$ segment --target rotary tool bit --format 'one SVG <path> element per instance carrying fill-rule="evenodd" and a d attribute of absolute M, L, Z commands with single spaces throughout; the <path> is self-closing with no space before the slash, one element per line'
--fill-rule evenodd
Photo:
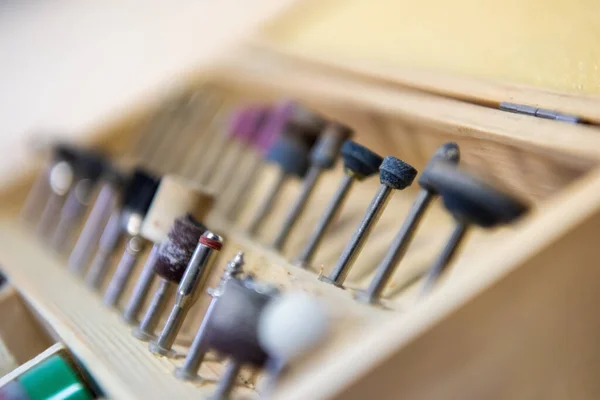
<path fill-rule="evenodd" d="M 323 171 L 334 168 L 336 162 L 343 143 L 353 134 L 352 130 L 348 127 L 331 121 L 327 126 L 319 138 L 315 146 L 310 153 L 310 160 L 311 166 L 303 182 L 301 192 L 285 219 L 281 229 L 273 242 L 273 247 L 278 250 L 282 250 L 289 237 L 290 233 L 303 212 L 307 204 L 310 197 L 314 190 Z"/>
<path fill-rule="evenodd" d="M 260 317 L 265 307 L 279 295 L 278 289 L 272 285 L 257 282 L 248 277 L 244 279 L 231 279 L 224 285 L 224 289 L 215 305 L 207 322 L 205 337 L 207 347 L 229 357 L 229 362 L 226 371 L 220 380 L 215 394 L 216 398 L 228 398 L 240 368 L 244 365 L 249 365 L 255 367 L 262 367 L 269 358 L 259 341 L 258 334 L 258 326 Z"/>
<path fill-rule="evenodd" d="M 455 228 L 443 250 L 430 268 L 422 289 L 422 295 L 427 294 L 455 257 L 458 249 L 464 238 L 470 226 L 474 225 L 484 228 L 490 228 L 514 222 L 528 211 L 528 206 L 516 198 L 485 183 L 466 172 L 459 169 L 453 164 L 441 161 L 429 166 L 427 182 L 441 197 L 446 208 L 453 216 L 456 222 Z"/>
<path fill-rule="evenodd" d="M 93 191 L 98 180 L 101 176 L 107 165 L 108 161 L 102 156 L 93 152 L 85 151 L 80 151 L 75 163 L 74 176 L 74 181 L 63 206 L 60 212 L 59 218 L 51 239 L 51 247 L 59 253 L 64 253 L 70 246 L 74 228 L 80 223 L 90 202 Z"/>
<path fill-rule="evenodd" d="M 238 278 L 243 272 L 244 261 L 243 252 L 238 252 L 234 258 L 228 263 L 220 282 L 217 288 L 208 293 L 212 295 L 212 299 L 206 312 L 202 322 L 191 345 L 183 365 L 175 370 L 175 376 L 180 379 L 185 380 L 197 380 L 202 378 L 198 376 L 198 372 L 208 350 L 206 343 L 206 334 L 207 324 L 210 319 L 216 304 L 224 289 L 225 284 L 232 278 Z"/>
<path fill-rule="evenodd" d="M 123 312 L 122 319 L 130 324 L 136 324 L 138 316 L 147 297 L 154 278 L 154 265 L 160 244 L 167 239 L 170 229 L 178 217 L 191 216 L 197 221 L 202 221 L 211 210 L 214 199 L 213 194 L 206 189 L 182 178 L 174 175 L 166 175 L 162 179 L 158 189 L 142 225 L 140 233 L 141 237 L 153 244 L 153 249 L 145 264 L 131 296 Z M 107 290 L 108 303 L 115 303 L 118 299 L 114 300 L 115 295 L 120 296 L 126 283 L 121 278 L 117 279 L 118 271 L 115 275 L 114 294 L 109 296 L 109 291 Z M 135 264 L 135 259 L 130 269 L 124 269 L 124 278 L 126 282 Z M 125 253 L 124 257 L 129 258 Z"/>
<path fill-rule="evenodd" d="M 99 239 L 103 229 L 111 215 L 115 210 L 120 200 L 120 195 L 123 186 L 126 181 L 125 176 L 113 167 L 106 167 L 101 180 L 101 187 L 95 202 L 68 260 L 68 267 L 70 271 L 81 276 L 88 265 L 98 244 Z"/>
<path fill-rule="evenodd" d="M 318 222 L 305 247 L 295 262 L 305 268 L 309 266 L 327 230 L 334 220 L 341 209 L 355 181 L 361 181 L 377 173 L 384 158 L 351 140 L 347 140 L 340 149 L 344 164 L 344 176 L 341 183 L 321 218 Z"/>
<path fill-rule="evenodd" d="M 103 232 L 96 253 L 85 278 L 86 284 L 94 290 L 98 290 L 102 285 L 110 267 L 111 257 L 125 233 L 133 236 L 138 234 L 144 217 L 151 203 L 159 183 L 157 178 L 141 169 L 136 169 L 125 187 L 122 207 L 113 211 Z"/>
<path fill-rule="evenodd" d="M 259 207 L 249 227 L 249 232 L 254 235 L 257 234 L 266 218 L 272 210 L 279 195 L 286 182 L 291 176 L 304 177 L 308 169 L 308 157 L 310 149 L 306 142 L 296 136 L 286 135 L 281 135 L 274 144 L 267 155 L 266 161 L 279 165 L 278 174 L 275 181 Z"/>
<path fill-rule="evenodd" d="M 411 185 L 417 173 L 417 171 L 412 166 L 397 158 L 390 156 L 384 158 L 380 168 L 380 180 L 381 184 L 358 227 L 353 234 L 350 240 L 328 278 L 320 275 L 319 279 L 325 282 L 333 284 L 341 287 L 359 253 L 388 202 L 394 190 L 402 190 Z"/>
<path fill-rule="evenodd" d="M 165 239 L 171 226 L 176 218 L 188 214 L 198 220 L 203 220 L 211 207 L 213 200 L 212 195 L 194 184 L 174 175 L 167 175 L 162 178 L 155 195 L 149 208 L 138 234 L 131 236 L 129 240 L 124 253 L 104 296 L 104 303 L 108 306 L 116 306 L 120 299 L 135 267 L 140 253 L 148 241 L 156 243 Z"/>
<path fill-rule="evenodd" d="M 150 343 L 149 348 L 152 353 L 160 354 L 166 356 L 170 356 L 174 355 L 172 346 L 190 309 L 196 301 L 200 293 L 200 289 L 206 280 L 213 266 L 216 255 L 221 249 L 223 244 L 223 239 L 219 236 L 207 230 L 200 238 L 199 242 L 178 286 L 174 305 L 163 329 L 156 341 Z"/>
<path fill-rule="evenodd" d="M 79 153 L 73 148 L 61 145 L 56 147 L 54 153 L 54 159 L 48 174 L 49 194 L 46 199 L 41 214 L 37 220 L 36 232 L 39 237 L 46 238 L 53 232 L 56 225 L 57 219 L 64 204 L 67 195 L 72 186 L 74 178 L 75 164 Z M 30 204 L 37 199 L 28 199 L 26 203 L 26 209 L 34 208 Z"/>
<path fill-rule="evenodd" d="M 62 144 L 57 144 L 51 147 L 51 158 L 48 163 L 37 176 L 28 194 L 21 212 L 21 216 L 24 221 L 28 223 L 33 224 L 39 221 L 41 215 L 44 210 L 45 205 L 55 188 L 52 188 L 51 183 L 58 184 L 57 180 L 62 182 L 66 179 L 57 179 L 56 174 L 52 178 L 52 172 L 58 164 L 65 162 L 67 166 L 71 166 L 67 170 L 67 182 L 60 185 L 64 187 L 59 191 L 66 192 L 69 188 L 73 177 L 72 164 L 76 156 L 76 150 L 69 146 Z M 64 167 L 58 169 L 65 171 Z"/>
<path fill-rule="evenodd" d="M 458 145 L 454 143 L 446 143 L 438 149 L 425 168 L 418 181 L 421 187 L 416 199 L 398 233 L 392 242 L 388 251 L 377 268 L 375 276 L 371 282 L 366 292 L 359 295 L 358 299 L 363 302 L 372 303 L 376 302 L 380 297 L 390 278 L 401 261 L 409 246 L 423 216 L 432 201 L 438 195 L 434 187 L 428 184 L 429 167 L 437 162 L 444 161 L 453 164 L 457 164 L 460 159 L 460 153 Z"/>
<path fill-rule="evenodd" d="M 177 286 L 182 280 L 187 267 L 195 253 L 199 240 L 206 231 L 206 227 L 190 215 L 176 219 L 169 232 L 167 239 L 161 243 L 156 260 L 153 265 L 154 271 L 160 278 L 159 286 L 155 292 L 150 304 L 143 317 L 139 326 L 133 330 L 133 335 L 140 340 L 147 341 L 154 337 L 155 331 L 169 299 L 173 294 Z"/>

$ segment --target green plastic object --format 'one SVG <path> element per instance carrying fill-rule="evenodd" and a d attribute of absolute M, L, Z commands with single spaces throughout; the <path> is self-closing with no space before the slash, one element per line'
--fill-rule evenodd
<path fill-rule="evenodd" d="M 53 355 L 39 364 L 35 367 L 23 373 L 18 379 L 27 392 L 31 400 L 91 400 L 92 396 L 68 363 L 59 355 Z"/>

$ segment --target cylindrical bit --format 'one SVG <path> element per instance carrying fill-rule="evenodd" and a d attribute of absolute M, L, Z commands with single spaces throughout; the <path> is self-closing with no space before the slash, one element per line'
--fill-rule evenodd
<path fill-rule="evenodd" d="M 118 199 L 118 189 L 112 182 L 106 182 L 102 187 L 87 220 L 71 254 L 68 261 L 68 267 L 71 272 L 79 275 L 83 274 L 89 263 L 95 249 L 98 243 L 99 237 L 111 214 L 115 209 Z"/>
<path fill-rule="evenodd" d="M 214 258 L 222 246 L 222 238 L 212 232 L 206 231 L 201 237 L 177 289 L 177 293 L 175 303 L 167 321 L 160 335 L 156 341 L 151 343 L 149 347 L 151 352 L 163 355 L 172 355 L 171 348 L 189 310 L 196 300 L 200 292 L 199 288 L 204 282 L 210 272 Z"/>
<path fill-rule="evenodd" d="M 279 174 L 275 183 L 259 208 L 257 213 L 249 226 L 249 231 L 252 235 L 258 233 L 267 216 L 272 212 L 273 206 L 287 178 L 293 175 L 300 177 L 305 177 L 309 167 L 308 157 L 310 149 L 305 141 L 295 137 L 283 135 L 279 137 L 267 155 L 266 161 L 277 164 L 280 168 Z"/>
<path fill-rule="evenodd" d="M 389 200 L 393 190 L 402 190 L 411 185 L 417 173 L 413 167 L 399 159 L 389 156 L 383 160 L 380 169 L 380 177 L 381 185 L 361 221 L 358 227 L 353 234 L 349 242 L 343 251 L 329 277 L 322 276 L 318 278 L 325 282 L 333 284 L 337 286 L 342 286 L 354 262 Z"/>
<path fill-rule="evenodd" d="M 27 197 L 23 208 L 21 212 L 22 217 L 25 221 L 33 224 L 38 222 L 47 201 L 59 182 L 56 178 L 57 173 L 55 167 L 58 164 L 70 166 L 67 185 L 70 186 L 73 176 L 72 165 L 76 158 L 77 152 L 74 148 L 61 144 L 56 144 L 52 150 L 52 159 L 48 166 L 41 171 L 38 175 Z M 68 187 L 61 189 L 66 193 Z"/>
<path fill-rule="evenodd" d="M 528 206 L 522 201 L 483 182 L 471 175 L 459 169 L 453 164 L 446 162 L 438 162 L 428 167 L 427 184 L 442 197 L 445 206 L 457 221 L 455 229 L 443 251 L 430 269 L 424 285 L 423 294 L 427 293 L 433 286 L 435 282 L 448 267 L 453 258 L 470 225 L 476 225 L 486 229 L 513 222 L 522 216 L 528 210 Z"/>
<path fill-rule="evenodd" d="M 161 286 L 153 298 L 152 303 L 146 311 L 139 329 L 134 331 L 134 335 L 142 340 L 147 339 L 154 334 L 159 319 L 169 298 L 171 297 L 171 291 L 170 287 L 175 287 L 182 279 L 187 266 L 193 254 L 199 239 L 206 229 L 205 227 L 190 216 L 185 216 L 175 220 L 166 240 L 161 244 L 154 265 L 153 263 L 154 271 L 161 279 Z"/>
<path fill-rule="evenodd" d="M 154 265 L 157 259 L 160 245 L 155 243 L 151 251 L 133 290 L 130 298 L 124 309 L 122 316 L 122 320 L 126 323 L 132 325 L 138 323 L 138 317 L 141 311 L 143 305 L 149 293 L 155 275 L 154 270 Z"/>
<path fill-rule="evenodd" d="M 228 400 L 233 389 L 235 385 L 235 381 L 241 369 L 241 364 L 233 359 L 228 361 L 228 362 L 223 375 L 221 376 L 214 394 L 211 396 L 211 400 Z"/>
<path fill-rule="evenodd" d="M 121 298 L 135 266 L 139 256 L 146 244 L 145 240 L 139 236 L 134 236 L 127 243 L 126 248 L 114 274 L 104 295 L 104 303 L 106 306 L 113 307 L 117 306 Z"/>
<path fill-rule="evenodd" d="M 52 237 L 51 244 L 52 248 L 59 253 L 63 253 L 69 246 L 71 242 L 74 227 L 78 225 L 86 210 L 96 183 L 107 166 L 107 163 L 102 156 L 93 152 L 80 152 L 75 164 L 75 175 L 76 179 L 69 192 L 63 207 L 60 213 L 58 222 Z"/>
<path fill-rule="evenodd" d="M 176 284 L 165 279 L 161 279 L 159 286 L 155 292 L 146 312 L 143 317 L 139 327 L 134 328 L 133 335 L 138 339 L 144 341 L 152 340 L 155 336 L 155 332 L 161 317 L 168 303 L 168 299 L 172 297 L 176 289 Z"/>
<path fill-rule="evenodd" d="M 432 194 L 426 190 L 420 190 L 416 199 L 401 229 L 392 242 L 388 251 L 378 267 L 376 274 L 365 294 L 358 297 L 361 301 L 372 303 L 377 301 L 395 269 L 395 267 L 399 262 L 408 248 L 410 241 L 406 239 L 412 236 L 416 230 L 421 219 L 429 204 L 433 199 Z"/>
<path fill-rule="evenodd" d="M 51 191 L 38 222 L 36 229 L 36 233 L 42 238 L 46 239 L 53 232 L 67 195 L 72 185 L 73 181 L 74 172 L 72 164 L 65 161 L 60 161 L 51 168 L 49 180 Z"/>
<path fill-rule="evenodd" d="M 438 149 L 419 178 L 419 183 L 422 187 L 400 230 L 393 240 L 388 251 L 377 268 L 375 276 L 371 282 L 366 292 L 358 296 L 359 300 L 364 302 L 373 303 L 379 299 L 390 278 L 405 254 L 424 214 L 436 194 L 435 190 L 427 184 L 428 176 L 428 166 L 440 161 L 445 161 L 455 164 L 459 162 L 460 158 L 460 152 L 458 146 L 454 143 L 446 143 Z"/>
<path fill-rule="evenodd" d="M 101 236 L 96 254 L 88 271 L 85 278 L 86 285 L 92 289 L 97 290 L 101 287 L 108 272 L 111 257 L 122 235 L 121 224 L 121 213 L 115 210 L 112 214 Z"/>
<path fill-rule="evenodd" d="M 208 323 L 206 338 L 209 347 L 224 355 L 229 355 L 244 364 L 248 364 L 259 367 L 263 365 L 267 359 L 267 355 L 258 340 L 258 330 L 259 317 L 267 304 L 277 297 L 279 293 L 276 287 L 258 282 L 248 278 L 243 279 L 231 279 L 226 283 Z"/>
<path fill-rule="evenodd" d="M 351 129 L 338 123 L 330 123 L 318 140 L 314 148 L 310 154 L 311 167 L 308 174 L 304 180 L 301 192 L 285 219 L 281 229 L 275 239 L 273 245 L 274 249 L 281 250 L 285 245 L 291 232 L 304 210 L 314 190 L 323 171 L 334 167 L 343 144 L 353 133 Z"/>
<path fill-rule="evenodd" d="M 325 212 L 317 224 L 305 247 L 296 261 L 297 264 L 304 267 L 308 267 L 312 260 L 327 230 L 338 214 L 355 180 L 359 181 L 376 174 L 384 158 L 366 148 L 348 139 L 342 147 L 341 152 L 343 158 L 345 174 L 340 185 L 326 209 Z"/>
<path fill-rule="evenodd" d="M 243 253 L 239 252 L 226 266 L 225 271 L 217 288 L 211 293 L 213 297 L 206 312 L 200 327 L 191 345 L 182 367 L 175 370 L 175 376 L 180 379 L 187 380 L 194 380 L 198 379 L 198 371 L 208 349 L 206 345 L 206 336 L 208 323 L 215 308 L 216 303 L 223 290 L 226 283 L 232 278 L 236 277 L 242 273 L 242 269 L 244 264 Z"/>

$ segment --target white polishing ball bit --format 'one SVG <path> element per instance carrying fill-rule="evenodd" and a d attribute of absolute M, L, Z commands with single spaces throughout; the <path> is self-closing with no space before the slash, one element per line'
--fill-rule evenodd
<path fill-rule="evenodd" d="M 270 371 L 275 375 L 272 379 L 276 378 L 283 366 L 295 358 L 302 355 L 315 346 L 323 339 L 328 330 L 329 321 L 322 303 L 303 292 L 290 292 L 283 295 L 269 303 L 261 314 L 258 326 L 258 339 L 260 344 L 267 352 L 277 366 L 274 371 Z"/>

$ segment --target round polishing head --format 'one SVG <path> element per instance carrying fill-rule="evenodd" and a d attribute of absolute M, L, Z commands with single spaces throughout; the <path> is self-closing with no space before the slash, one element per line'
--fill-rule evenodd
<path fill-rule="evenodd" d="M 266 114 L 266 107 L 254 106 L 249 106 L 236 111 L 232 119 L 230 129 L 229 128 L 230 135 L 243 142 L 250 144 L 255 141 Z"/>
<path fill-rule="evenodd" d="M 322 304 L 318 301 L 304 292 L 289 292 L 275 299 L 266 306 L 259 319 L 258 332 L 259 342 L 271 357 L 288 361 L 300 356 L 316 346 L 326 335 L 329 323 L 327 315 Z"/>
<path fill-rule="evenodd" d="M 354 134 L 351 128 L 341 124 L 332 122 L 327 125 L 324 131 L 319 137 L 315 145 L 310 154 L 311 162 L 314 165 L 324 169 L 328 169 L 333 168 L 340 152 L 340 150 L 344 142 Z"/>
<path fill-rule="evenodd" d="M 386 156 L 383 160 L 380 166 L 380 182 L 385 185 L 393 189 L 402 190 L 411 185 L 417 174 L 417 170 L 409 164 L 393 156 Z"/>
<path fill-rule="evenodd" d="M 445 162 L 439 162 L 429 168 L 429 181 L 443 199 L 445 207 L 459 220 L 468 223 L 487 228 L 512 222 L 522 216 L 528 209 L 528 205 L 516 198 L 481 181 L 465 171 L 458 169 L 455 165 Z"/>
<path fill-rule="evenodd" d="M 130 212 L 145 216 L 154 196 L 159 184 L 159 179 L 147 171 L 138 168 L 133 173 L 128 182 L 124 187 L 123 208 Z"/>
<path fill-rule="evenodd" d="M 279 136 L 279 137 L 269 151 L 266 157 L 266 161 L 278 164 L 279 166 L 285 174 L 297 176 L 301 178 L 307 173 L 309 166 L 309 158 L 310 148 L 304 141 L 297 137 L 288 135 L 287 134 Z"/>
<path fill-rule="evenodd" d="M 429 171 L 428 173 L 429 166 L 441 161 L 450 163 L 451 164 L 458 164 L 460 160 L 460 150 L 457 144 L 453 142 L 448 142 L 438 148 L 421 174 L 418 181 L 420 186 L 427 190 L 431 192 L 435 192 L 434 188 L 429 182 Z"/>
<path fill-rule="evenodd" d="M 264 121 L 259 130 L 257 139 L 255 142 L 256 147 L 264 154 L 266 154 L 284 130 L 289 121 L 294 107 L 294 102 L 287 100 L 278 103 L 271 109 L 267 111 Z"/>
<path fill-rule="evenodd" d="M 156 261 L 154 265 L 154 270 L 158 275 L 167 280 L 176 283 L 180 282 L 202 234 L 206 231 L 206 227 L 188 214 L 175 220 L 168 234 L 167 239 L 162 242 L 159 248 Z"/>
<path fill-rule="evenodd" d="M 147 239 L 155 243 L 160 243 L 167 238 L 168 233 L 176 218 L 188 214 L 200 221 L 204 220 L 206 216 L 211 209 L 214 201 L 214 194 L 207 189 L 197 185 L 181 177 L 174 175 L 165 175 L 161 180 L 144 220 L 141 229 L 141 235 Z"/>
<path fill-rule="evenodd" d="M 351 140 L 346 140 L 342 146 L 341 151 L 345 170 L 349 173 L 353 174 L 357 179 L 364 179 L 377 173 L 383 160 L 382 156 Z"/>
<path fill-rule="evenodd" d="M 218 299 L 207 323 L 207 345 L 218 352 L 229 356 L 243 364 L 250 364 L 256 366 L 262 366 L 268 357 L 258 340 L 258 328 L 259 318 L 266 305 L 273 299 L 277 292 L 275 288 L 271 286 L 257 284 L 250 279 L 240 280 L 233 277 L 225 284 L 221 295 Z"/>

